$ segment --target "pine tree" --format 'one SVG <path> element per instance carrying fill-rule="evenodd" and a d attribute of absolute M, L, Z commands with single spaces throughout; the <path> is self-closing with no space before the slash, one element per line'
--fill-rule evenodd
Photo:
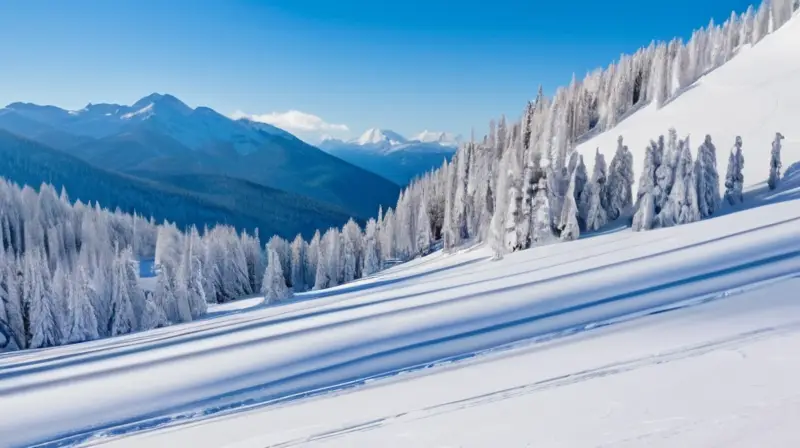
<path fill-rule="evenodd" d="M 153 302 L 156 307 L 163 310 L 166 320 L 171 323 L 177 323 L 181 322 L 177 306 L 175 294 L 175 281 L 174 274 L 168 265 L 162 265 L 158 271 L 156 281 L 156 287 L 153 293 Z"/>
<path fill-rule="evenodd" d="M 781 177 L 781 171 L 782 166 L 781 159 L 781 152 L 782 146 L 781 142 L 785 137 L 780 133 L 776 133 L 774 141 L 773 139 L 770 163 L 770 170 L 767 183 L 770 190 L 776 189 L 779 184 Z"/>
<path fill-rule="evenodd" d="M 330 249 L 327 243 L 327 239 L 324 238 L 320 240 L 318 246 L 317 265 L 314 285 L 313 290 L 321 290 L 332 286 L 332 282 L 330 276 L 329 265 Z"/>
<path fill-rule="evenodd" d="M 8 327 L 4 332 L 9 333 L 6 337 L 13 340 L 13 345 L 18 349 L 23 349 L 27 348 L 27 337 L 25 327 L 24 318 L 17 272 L 17 261 L 13 253 L 4 251 L 0 243 L 0 260 L 2 260 L 2 264 L 0 264 L 0 299 L 3 303 L 3 307 L 5 315 L 5 321 Z M 10 345 L 11 340 L 6 343 L 6 349 L 14 349 Z"/>
<path fill-rule="evenodd" d="M 51 278 L 45 257 L 38 248 L 25 251 L 24 292 L 24 299 L 29 310 L 30 322 L 30 348 L 39 348 L 55 346 L 60 343 L 61 337 L 56 308 L 51 291 Z"/>
<path fill-rule="evenodd" d="M 545 245 L 554 242 L 555 238 L 552 227 L 552 221 L 550 207 L 550 202 L 548 196 L 547 177 L 540 178 L 537 192 L 534 198 L 534 204 L 533 208 L 534 212 L 533 220 L 531 228 L 531 246 Z"/>
<path fill-rule="evenodd" d="M 418 217 L 416 228 L 417 228 L 417 235 L 416 246 L 419 255 L 423 256 L 429 253 L 432 239 L 430 225 L 430 221 L 427 209 L 427 202 L 424 197 L 420 202 L 420 207 L 417 215 Z"/>
<path fill-rule="evenodd" d="M 562 210 L 559 228 L 560 234 L 561 241 L 568 241 L 577 240 L 580 235 L 579 215 L 575 192 L 577 188 L 578 180 L 578 170 L 577 165 L 572 174 L 565 198 L 565 204 Z"/>
<path fill-rule="evenodd" d="M 377 231 L 377 221 L 371 218 L 367 223 L 365 231 L 365 249 L 363 267 L 364 265 L 363 274 L 364 276 L 368 276 L 380 271 L 379 249 L 377 243 L 378 238 Z"/>
<path fill-rule="evenodd" d="M 306 284 L 308 289 L 315 288 L 318 269 L 318 260 L 320 249 L 321 234 L 319 230 L 317 230 L 309 243 L 306 253 Z M 383 211 L 379 208 L 379 212 Z"/>
<path fill-rule="evenodd" d="M 606 165 L 604 157 L 597 148 L 591 182 L 587 183 L 582 196 L 582 203 L 580 207 L 585 211 L 585 216 L 586 230 L 591 231 L 597 230 L 608 223 L 608 217 L 604 203 L 606 200 Z"/>
<path fill-rule="evenodd" d="M 111 304 L 112 314 L 110 332 L 111 337 L 130 333 L 136 330 L 136 319 L 131 301 L 131 293 L 127 276 L 127 260 L 125 251 L 118 251 L 114 261 L 114 269 L 112 281 L 112 291 Z"/>
<path fill-rule="evenodd" d="M 264 296 L 265 303 L 270 304 L 290 298 L 292 295 L 291 291 L 286 284 L 282 269 L 280 257 L 275 249 L 269 249 L 268 254 L 268 264 L 264 276 L 263 286 L 261 291 Z"/>
<path fill-rule="evenodd" d="M 659 138 L 657 145 L 654 149 L 654 162 L 658 165 L 655 171 L 655 185 L 653 190 L 654 202 L 654 207 L 658 215 L 665 208 L 675 181 L 675 170 L 679 156 L 677 131 L 672 127 L 668 134 L 668 139 L 665 148 L 663 136 Z M 657 217 L 656 221 L 660 221 Z"/>
<path fill-rule="evenodd" d="M 154 294 L 146 294 L 144 312 L 140 321 L 140 326 L 142 330 L 149 330 L 157 328 L 161 328 L 169 325 L 169 322 L 164 311 L 156 302 Z"/>
<path fill-rule="evenodd" d="M 698 149 L 695 164 L 695 174 L 697 185 L 698 207 L 700 212 L 701 218 L 707 218 L 713 215 L 718 209 L 720 205 L 719 182 L 719 175 L 717 170 L 716 157 L 716 149 L 713 144 L 710 136 L 706 135 L 704 142 Z"/>
<path fill-rule="evenodd" d="M 342 283 L 348 283 L 358 278 L 358 263 L 360 244 L 359 240 L 361 235 L 357 225 L 352 219 L 344 226 L 341 236 L 342 241 L 341 248 L 341 259 Z M 351 231 L 351 226 L 355 226 L 355 229 Z"/>
<path fill-rule="evenodd" d="M 632 226 L 632 231 L 640 231 L 649 230 L 653 227 L 655 216 L 655 211 L 653 194 L 649 191 L 646 191 L 639 199 L 636 212 L 633 217 Z"/>
<path fill-rule="evenodd" d="M 90 292 L 89 287 L 89 280 L 87 275 L 83 266 L 79 266 L 73 274 L 73 278 L 70 284 L 68 299 L 69 307 L 67 322 L 66 343 L 75 343 L 99 339 L 99 334 L 97 330 L 98 325 L 95 314 L 95 310 L 91 304 L 89 297 Z"/>
<path fill-rule="evenodd" d="M 675 182 L 671 191 L 668 203 L 659 218 L 659 224 L 664 227 L 685 224 L 701 220 L 698 201 L 697 188 L 695 171 L 693 167 L 691 152 L 689 148 L 689 143 L 688 139 L 679 143 L 680 151 L 680 155 L 675 173 Z"/>
<path fill-rule="evenodd" d="M 734 148 L 730 152 L 726 177 L 725 184 L 726 189 L 725 194 L 725 198 L 730 205 L 734 205 L 743 202 L 743 190 L 744 178 L 743 174 L 744 162 L 744 158 L 742 150 L 742 140 L 740 136 L 736 136 Z"/>
<path fill-rule="evenodd" d="M 307 286 L 307 272 L 306 274 L 307 264 L 306 260 L 307 256 L 306 252 L 308 248 L 307 243 L 303 240 L 302 235 L 298 234 L 291 244 L 291 252 L 292 260 L 291 264 L 292 270 L 292 284 L 294 292 L 302 292 L 306 290 Z"/>
<path fill-rule="evenodd" d="M 599 229 L 608 223 L 608 218 L 605 210 L 602 205 L 602 186 L 594 182 L 590 182 L 586 186 L 584 193 L 584 197 L 586 198 L 586 217 L 585 219 L 587 231 L 594 231 Z"/>
<path fill-rule="evenodd" d="M 606 192 L 607 197 L 606 202 L 606 210 L 609 220 L 613 221 L 627 213 L 633 204 L 632 193 L 632 186 L 634 182 L 633 163 L 633 157 L 627 146 L 623 145 L 623 139 L 619 136 L 618 143 L 618 147 L 610 165 L 609 170 Z"/>

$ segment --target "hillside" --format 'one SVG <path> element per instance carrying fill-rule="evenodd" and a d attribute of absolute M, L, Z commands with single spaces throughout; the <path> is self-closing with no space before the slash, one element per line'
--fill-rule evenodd
<path fill-rule="evenodd" d="M 755 184 L 765 181 L 769 172 L 768 155 L 776 132 L 781 132 L 785 137 L 782 153 L 784 169 L 794 162 L 800 160 L 800 134 L 798 130 L 798 111 L 800 107 L 800 86 L 797 81 L 800 73 L 800 20 L 796 17 L 774 32 L 766 36 L 754 46 L 746 45 L 732 59 L 686 88 L 678 97 L 659 108 L 652 103 L 625 118 L 615 128 L 589 139 L 578 146 L 590 174 L 593 168 L 595 151 L 598 147 L 609 162 L 617 146 L 617 137 L 622 136 L 634 155 L 634 172 L 638 175 L 642 170 L 644 150 L 651 140 L 666 134 L 669 128 L 674 127 L 680 138 L 690 136 L 693 155 L 707 133 L 711 136 L 717 149 L 717 157 L 723 181 L 729 151 L 733 146 L 736 136 L 742 136 L 745 161 L 744 174 L 745 184 Z"/>
<path fill-rule="evenodd" d="M 0 433 L 14 446 L 58 440 L 61 444 L 107 442 L 127 446 L 299 446 L 327 442 L 353 446 L 409 446 L 402 432 L 442 442 L 464 439 L 463 431 L 451 431 L 473 423 L 465 409 L 479 412 L 483 436 L 468 435 L 485 447 L 493 437 L 510 445 L 558 440 L 571 447 L 604 436 L 620 442 L 632 431 L 657 441 L 676 442 L 625 412 L 627 405 L 664 418 L 661 429 L 683 429 L 681 438 L 700 433 L 715 440 L 730 433 L 705 423 L 737 411 L 737 424 L 755 424 L 793 408 L 776 397 L 796 399 L 800 365 L 788 353 L 798 347 L 798 302 L 792 299 L 800 266 L 800 205 L 787 194 L 800 188 L 800 177 L 793 176 L 782 187 L 784 202 L 774 202 L 757 189 L 748 193 L 750 210 L 688 225 L 649 232 L 616 231 L 573 242 L 518 252 L 493 263 L 488 248 L 475 248 L 450 255 L 437 253 L 331 290 L 307 292 L 280 306 L 258 306 L 258 299 L 211 309 L 212 318 L 114 339 L 0 356 Z M 580 431 L 530 432 L 529 414 L 542 415 L 548 422 L 571 425 L 573 415 L 588 423 L 608 417 L 608 400 L 590 397 L 613 397 L 626 405 L 614 407 L 613 425 L 587 426 Z M 793 432 L 792 419 L 772 420 L 770 435 L 782 441 Z M 697 415 L 699 389 L 729 406 L 703 407 L 705 414 Z M 766 341 L 778 351 L 750 350 L 752 341 Z M 500 414 L 515 419 L 512 429 L 494 425 Z M 553 412 L 552 391 L 558 391 L 559 413 Z M 737 374 L 719 376 L 719 362 Z M 673 398 L 668 409 L 660 408 L 667 396 Z M 89 394 L 103 399 L 79 400 Z M 496 405 L 513 407 L 499 412 Z"/>
<path fill-rule="evenodd" d="M 217 176 L 204 176 L 187 182 L 180 178 L 171 179 L 169 183 L 152 181 L 103 170 L 74 157 L 36 142 L 0 130 L 0 176 L 22 185 L 27 184 L 37 188 L 43 182 L 51 183 L 58 189 L 65 187 L 72 200 L 99 202 L 104 207 L 142 213 L 175 222 L 182 226 L 194 224 L 200 227 L 207 224 L 226 223 L 242 228 L 252 229 L 258 227 L 263 235 L 277 234 L 289 238 L 300 232 L 309 236 L 318 228 L 342 225 L 349 216 L 343 211 L 304 197 L 272 189 L 245 181 Z"/>

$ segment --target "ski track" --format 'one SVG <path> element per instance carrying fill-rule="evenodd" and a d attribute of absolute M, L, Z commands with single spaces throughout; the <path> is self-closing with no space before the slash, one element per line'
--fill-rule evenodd
<path fill-rule="evenodd" d="M 288 403 L 300 399 L 338 392 L 367 384 L 369 382 L 427 369 L 502 351 L 504 347 L 494 347 L 440 359 L 435 359 L 421 364 L 353 379 L 332 386 L 296 393 L 283 397 L 248 398 L 221 406 L 201 407 L 206 403 L 212 403 L 237 394 L 258 392 L 264 385 L 191 404 L 192 410 L 184 413 L 145 418 L 110 426 L 102 429 L 94 428 L 85 433 L 74 434 L 57 440 L 37 445 L 42 447 L 71 445 L 97 438 L 116 437 L 130 433 L 154 430 L 186 422 L 191 422 L 264 406 Z M 777 328 L 766 328 L 742 334 L 732 338 L 699 345 L 655 356 L 650 356 L 583 371 L 465 400 L 465 404 L 477 405 L 489 398 L 496 397 L 503 399 L 524 393 L 530 393 L 548 387 L 555 387 L 610 374 L 622 373 L 642 366 L 700 355 L 715 349 L 725 347 L 740 340 L 748 340 L 764 334 L 770 334 L 785 330 L 796 331 L 800 326 L 800 321 Z M 753 281 L 748 280 L 739 286 L 688 300 L 679 300 L 676 304 L 652 307 L 650 311 L 636 310 L 624 315 L 602 321 L 589 321 L 548 333 L 530 337 L 526 344 L 541 342 L 602 328 L 636 318 L 660 314 L 703 304 L 788 278 L 797 278 L 798 265 L 793 265 L 790 269 Z M 352 361 L 354 363 L 373 360 L 375 356 L 389 356 L 404 351 L 412 351 L 421 347 L 477 335 L 539 320 L 645 294 L 647 291 L 634 291 L 619 297 L 613 297 L 544 315 L 533 317 L 440 340 L 434 340 Z M 665 289 L 740 272 L 746 269 L 800 257 L 800 250 L 787 254 L 678 281 L 674 284 L 656 286 L 652 290 Z M 330 434 L 274 446 L 292 446 L 367 428 L 385 424 L 387 420 L 395 420 L 405 414 L 357 425 L 346 430 L 338 430 Z M 438 406 L 424 409 L 418 412 L 433 415 L 458 409 L 452 402 Z M 519 347 L 521 341 L 504 344 L 509 347 Z M 333 370 L 344 365 L 329 366 Z M 319 371 L 310 374 L 323 373 Z"/>
<path fill-rule="evenodd" d="M 618 362 L 599 367 L 571 373 L 505 389 L 426 407 L 354 424 L 344 427 L 280 443 L 271 444 L 269 448 L 283 448 L 303 445 L 313 442 L 340 437 L 351 433 L 371 430 L 397 423 L 434 417 L 438 415 L 508 399 L 549 389 L 567 386 L 580 382 L 623 373 L 657 364 L 662 364 L 704 355 L 712 351 L 743 346 L 753 342 L 778 335 L 800 331 L 800 320 L 786 325 L 764 328 L 709 342 L 689 346 L 659 354 L 643 356 L 635 359 Z"/>

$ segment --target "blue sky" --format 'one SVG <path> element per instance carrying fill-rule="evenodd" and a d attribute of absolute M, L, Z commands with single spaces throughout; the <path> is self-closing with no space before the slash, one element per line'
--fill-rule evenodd
<path fill-rule="evenodd" d="M 327 133 L 341 137 L 354 136 L 371 127 L 382 127 L 410 135 L 425 129 L 469 134 L 471 127 L 483 134 L 489 120 L 504 113 L 516 117 L 541 83 L 548 92 L 595 67 L 607 65 L 622 52 L 631 52 L 653 40 L 686 35 L 713 17 L 720 22 L 733 10 L 744 11 L 748 0 L 599 1 L 595 0 L 550 1 L 522 0 L 471 1 L 411 0 L 396 1 L 334 0 L 215 1 L 153 0 L 86 1 L 4 0 L 0 6 L 0 104 L 22 101 L 79 109 L 87 103 L 112 102 L 128 104 L 152 92 L 172 93 L 192 106 L 206 105 L 228 115 L 240 111 L 280 123 L 308 139 Z"/>

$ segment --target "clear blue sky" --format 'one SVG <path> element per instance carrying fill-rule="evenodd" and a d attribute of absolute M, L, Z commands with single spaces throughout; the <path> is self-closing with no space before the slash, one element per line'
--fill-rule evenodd
<path fill-rule="evenodd" d="M 131 0 L 109 1 L 0 0 L 0 104 L 22 101 L 79 109 L 89 102 L 130 103 L 151 92 L 171 92 L 192 106 L 207 105 L 223 113 L 269 114 L 297 110 L 320 117 L 324 122 L 347 125 L 352 136 L 376 125 L 410 135 L 426 128 L 468 134 L 471 127 L 483 134 L 489 120 L 503 113 L 516 117 L 541 82 L 549 92 L 569 81 L 572 73 L 583 74 L 654 40 L 686 35 L 712 18 L 723 21 L 733 10 L 744 11 L 749 0 L 598 1 L 594 0 L 550 1 L 523 0 L 465 1 L 421 0 L 285 0 L 263 1 L 227 0 Z"/>

